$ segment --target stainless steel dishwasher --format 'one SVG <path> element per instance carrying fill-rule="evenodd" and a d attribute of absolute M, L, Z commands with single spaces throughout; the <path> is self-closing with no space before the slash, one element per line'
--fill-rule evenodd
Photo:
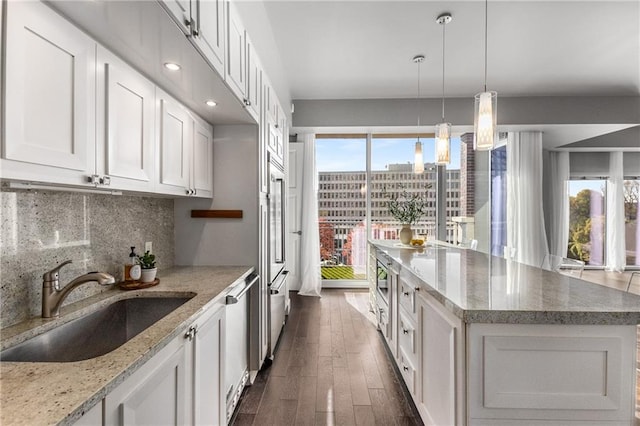
<path fill-rule="evenodd" d="M 225 383 L 227 415 L 227 422 L 229 422 L 249 377 L 248 369 L 249 347 L 249 290 L 259 279 L 259 275 L 251 274 L 242 282 L 233 287 L 226 296 L 225 341 Z"/>

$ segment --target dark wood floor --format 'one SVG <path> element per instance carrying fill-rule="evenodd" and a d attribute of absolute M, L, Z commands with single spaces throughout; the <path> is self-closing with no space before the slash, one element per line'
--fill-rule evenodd
<path fill-rule="evenodd" d="M 320 298 L 298 296 L 292 292 L 291 312 L 282 334 L 273 364 L 259 373 L 254 384 L 245 390 L 232 424 L 237 425 L 416 425 L 422 424 L 390 361 L 381 336 L 376 329 L 372 315 L 368 311 L 368 295 L 365 291 L 324 289 Z"/>

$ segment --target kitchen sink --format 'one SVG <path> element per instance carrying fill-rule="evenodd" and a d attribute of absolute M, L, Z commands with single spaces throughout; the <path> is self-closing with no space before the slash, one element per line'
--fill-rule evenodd
<path fill-rule="evenodd" d="M 194 296 L 186 297 L 138 297 L 116 301 L 93 312 L 64 324 L 1 352 L 0 361 L 31 362 L 70 362 L 86 360 L 109 353 L 125 343 L 186 302 Z"/>

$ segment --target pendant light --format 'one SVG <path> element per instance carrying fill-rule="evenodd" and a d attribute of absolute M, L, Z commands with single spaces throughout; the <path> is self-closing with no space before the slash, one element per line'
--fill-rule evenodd
<path fill-rule="evenodd" d="M 498 136 L 497 125 L 497 92 L 493 91 L 487 91 L 487 39 L 488 5 L 488 0 L 485 0 L 485 43 L 484 84 L 484 92 L 475 95 L 474 116 L 474 150 L 490 150 L 493 148 Z"/>
<path fill-rule="evenodd" d="M 412 61 L 418 65 L 418 81 L 417 88 L 418 86 L 417 101 L 417 141 L 415 145 L 414 173 L 419 174 L 424 172 L 424 165 L 422 149 L 422 144 L 420 141 L 420 74 L 420 65 L 425 59 L 424 55 L 415 55 Z"/>
<path fill-rule="evenodd" d="M 452 19 L 451 14 L 446 13 L 438 16 L 436 22 L 441 25 L 443 30 L 442 47 L 442 121 L 435 126 L 435 163 L 441 165 L 445 165 L 450 163 L 450 149 L 451 127 L 451 123 L 445 122 L 445 54 L 445 27 Z"/>

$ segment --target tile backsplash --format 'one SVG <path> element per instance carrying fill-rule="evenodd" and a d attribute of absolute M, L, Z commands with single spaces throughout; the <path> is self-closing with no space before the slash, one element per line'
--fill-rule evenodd
<path fill-rule="evenodd" d="M 158 257 L 157 265 L 160 270 L 174 265 L 174 220 L 172 199 L 47 191 L 28 191 L 3 189 L 0 193 L 0 219 L 1 223 L 0 240 L 0 327 L 5 327 L 41 314 L 42 274 L 69 258 L 74 262 L 61 270 L 60 280 L 61 286 L 80 275 L 92 271 L 110 272 L 119 282 L 122 274 L 122 266 L 128 257 L 132 245 L 140 255 L 144 250 L 144 242 L 153 242 L 153 253 Z M 107 289 L 95 283 L 80 286 L 71 292 L 65 304 L 96 294 Z"/>

